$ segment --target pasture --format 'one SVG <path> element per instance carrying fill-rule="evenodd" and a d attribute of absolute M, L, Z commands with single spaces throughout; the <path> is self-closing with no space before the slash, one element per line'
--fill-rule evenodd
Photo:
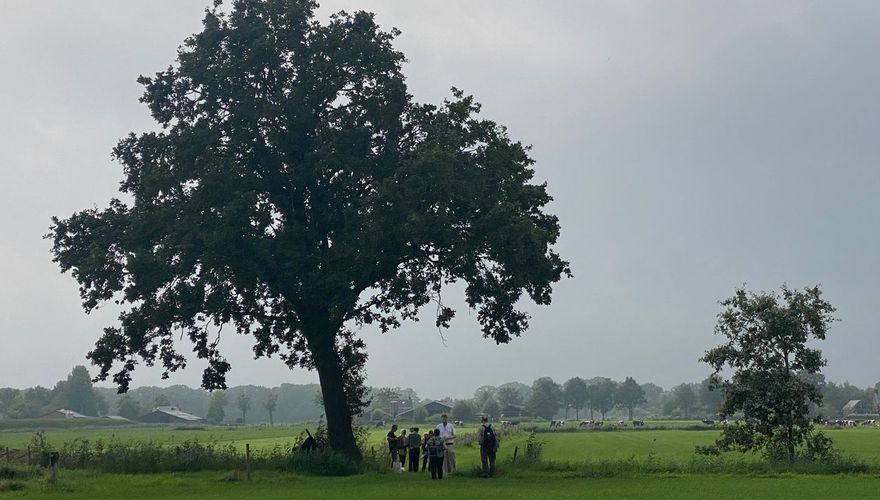
<path fill-rule="evenodd" d="M 130 498 L 273 498 L 280 495 L 301 498 L 378 498 L 390 495 L 417 495 L 429 490 L 452 497 L 515 498 L 613 497 L 618 498 L 704 498 L 709 495 L 718 498 L 832 498 L 873 496 L 880 486 L 880 428 L 826 429 L 841 451 L 871 466 L 872 474 L 799 474 L 762 469 L 736 468 L 736 464 L 758 463 L 761 458 L 751 455 L 722 456 L 721 468 L 706 472 L 693 472 L 694 446 L 710 444 L 718 435 L 718 430 L 641 430 L 540 432 L 535 436 L 542 445 L 545 468 L 525 469 L 510 465 L 516 448 L 523 454 L 529 433 L 521 432 L 504 437 L 499 453 L 500 475 L 493 479 L 478 478 L 473 472 L 479 461 L 477 446 L 458 446 L 459 473 L 440 483 L 431 481 L 426 474 L 397 474 L 372 472 L 352 477 L 319 477 L 269 470 L 254 471 L 252 481 L 244 481 L 241 471 L 214 471 L 150 474 L 112 474 L 83 470 L 62 470 L 60 483 L 56 488 L 42 478 L 25 481 L 23 490 L 0 493 L 1 498 L 115 498 L 121 493 Z M 201 427 L 197 428 L 130 425 L 116 428 L 46 429 L 44 436 L 53 447 L 75 438 L 90 440 L 149 441 L 171 444 L 194 440 L 243 448 L 246 443 L 254 449 L 291 446 L 304 426 Z M 26 447 L 34 431 L 0 430 L 0 447 Z M 381 461 L 385 456 L 384 439 L 387 428 L 370 429 L 368 441 Z M 660 464 L 657 469 L 644 470 L 644 463 Z M 460 435 L 475 431 L 475 426 L 461 428 Z"/>

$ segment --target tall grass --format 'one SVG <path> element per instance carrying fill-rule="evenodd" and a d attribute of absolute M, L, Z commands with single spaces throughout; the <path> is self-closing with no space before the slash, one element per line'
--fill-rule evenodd
<path fill-rule="evenodd" d="M 871 466 L 850 456 L 836 456 L 826 461 L 815 461 L 803 460 L 792 463 L 785 461 L 759 460 L 739 454 L 730 454 L 715 456 L 694 455 L 687 460 L 662 459 L 650 453 L 647 457 L 639 458 L 581 461 L 571 461 L 549 460 L 530 458 L 523 460 L 506 460 L 501 466 L 505 471 L 524 472 L 558 473 L 568 477 L 605 478 L 632 475 L 655 474 L 723 474 L 746 475 L 775 475 L 785 473 L 814 474 L 864 473 L 873 471 Z"/>

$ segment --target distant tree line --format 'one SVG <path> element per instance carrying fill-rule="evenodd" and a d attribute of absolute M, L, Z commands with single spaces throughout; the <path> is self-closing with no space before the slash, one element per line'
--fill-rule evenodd
<path fill-rule="evenodd" d="M 26 389 L 0 388 L 0 416 L 7 418 L 35 418 L 62 407 L 88 416 L 117 415 L 133 420 L 159 406 L 174 406 L 215 423 L 286 423 L 318 420 L 322 413 L 318 384 L 283 384 L 274 388 L 253 385 L 232 387 L 227 390 L 210 392 L 181 385 L 162 388 L 150 386 L 135 388 L 121 395 L 111 388 L 93 387 L 88 370 L 83 366 L 77 366 L 51 389 L 39 386 Z M 486 413 L 496 418 L 502 415 L 515 418 L 520 415 L 551 419 L 716 418 L 722 401 L 721 392 L 709 388 L 710 378 L 697 383 L 682 383 L 667 390 L 651 382 L 639 383 L 630 376 L 619 382 L 606 377 L 581 378 L 573 377 L 560 384 L 548 377 L 541 377 L 529 385 L 518 382 L 476 388 L 472 398 L 455 399 L 448 397 L 435 398 L 453 403 L 452 417 L 457 420 L 473 420 L 477 414 Z M 422 399 L 412 388 L 381 387 L 368 389 L 370 404 L 361 418 L 368 420 L 386 420 L 412 407 L 417 408 L 413 415 L 415 421 L 426 421 L 433 416 L 417 409 Z M 846 382 L 840 384 L 828 381 L 820 373 L 815 380 L 823 396 L 822 405 L 811 408 L 811 415 L 829 418 L 839 417 L 841 408 L 850 400 L 860 400 L 876 404 L 880 383 L 873 387 L 861 388 Z"/>
<path fill-rule="evenodd" d="M 175 406 L 186 412 L 203 417 L 213 423 L 262 423 L 315 421 L 324 412 L 314 397 L 320 391 L 317 384 L 285 384 L 272 388 L 257 386 L 236 386 L 223 391 L 210 392 L 181 385 L 176 385 L 164 388 L 148 386 L 135 388 L 124 394 L 118 394 L 114 388 L 92 387 L 90 374 L 84 366 L 77 366 L 65 380 L 59 381 L 52 390 L 39 386 L 26 389 L 0 388 L 0 418 L 37 418 L 57 409 L 68 409 L 87 416 L 119 415 L 133 420 L 160 406 Z"/>

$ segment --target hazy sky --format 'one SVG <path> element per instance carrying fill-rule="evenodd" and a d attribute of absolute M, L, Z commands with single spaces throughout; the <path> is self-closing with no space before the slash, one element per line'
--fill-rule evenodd
<path fill-rule="evenodd" d="M 322 17 L 338 9 L 375 11 L 380 25 L 404 31 L 395 44 L 410 58 L 405 70 L 416 101 L 439 103 L 453 84 L 478 97 L 486 116 L 508 126 L 512 136 L 532 145 L 539 179 L 547 180 L 563 230 L 558 250 L 570 260 L 576 277 L 557 285 L 551 307 L 533 308 L 530 332 L 501 348 L 481 338 L 475 316 L 463 308 L 443 341 L 430 321 L 407 325 L 391 334 L 362 330 L 369 347 L 369 384 L 411 386 L 424 396 L 467 396 L 476 386 L 551 376 L 561 382 L 572 376 L 633 377 L 667 386 L 703 378 L 709 371 L 696 360 L 717 341 L 712 332 L 718 303 L 740 285 L 769 290 L 784 282 L 796 287 L 820 283 L 841 318 L 822 347 L 829 361 L 825 372 L 830 379 L 871 386 L 880 379 L 877 305 L 880 298 L 880 69 L 880 2 L 753 1 L 635 2 L 387 1 L 343 0 L 322 2 Z M 101 330 L 116 317 L 112 309 L 84 315 L 73 280 L 52 264 L 46 234 L 50 217 L 108 203 L 121 180 L 121 168 L 109 160 L 111 147 L 126 133 L 154 128 L 135 78 L 168 67 L 184 37 L 198 30 L 206 0 L 94 1 L 0 1 L 0 386 L 51 385 L 83 360 Z M 315 374 L 285 368 L 278 359 L 252 361 L 249 339 L 227 335 L 221 344 L 232 365 L 230 385 L 314 382 Z M 200 383 L 202 363 L 196 360 L 165 383 L 154 369 L 137 371 L 134 384 Z M 428 372 L 421 354 L 441 354 L 444 373 Z M 462 305 L 460 289 L 448 290 L 446 301 Z"/>

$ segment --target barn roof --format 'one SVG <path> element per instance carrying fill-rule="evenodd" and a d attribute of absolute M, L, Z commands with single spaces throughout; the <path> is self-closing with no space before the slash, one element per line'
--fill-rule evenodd
<path fill-rule="evenodd" d="M 159 412 L 167 414 L 183 420 L 194 421 L 199 421 L 203 418 L 181 411 L 177 407 L 169 406 L 164 406 L 160 407 L 156 407 L 153 412 Z"/>
<path fill-rule="evenodd" d="M 862 400 L 851 400 L 845 404 L 842 409 L 844 411 L 850 410 L 856 408 Z"/>
<path fill-rule="evenodd" d="M 59 409 L 50 412 L 42 417 L 45 418 L 49 416 L 57 413 L 62 415 L 66 418 L 91 418 L 87 416 L 71 410 L 63 409 Z"/>

